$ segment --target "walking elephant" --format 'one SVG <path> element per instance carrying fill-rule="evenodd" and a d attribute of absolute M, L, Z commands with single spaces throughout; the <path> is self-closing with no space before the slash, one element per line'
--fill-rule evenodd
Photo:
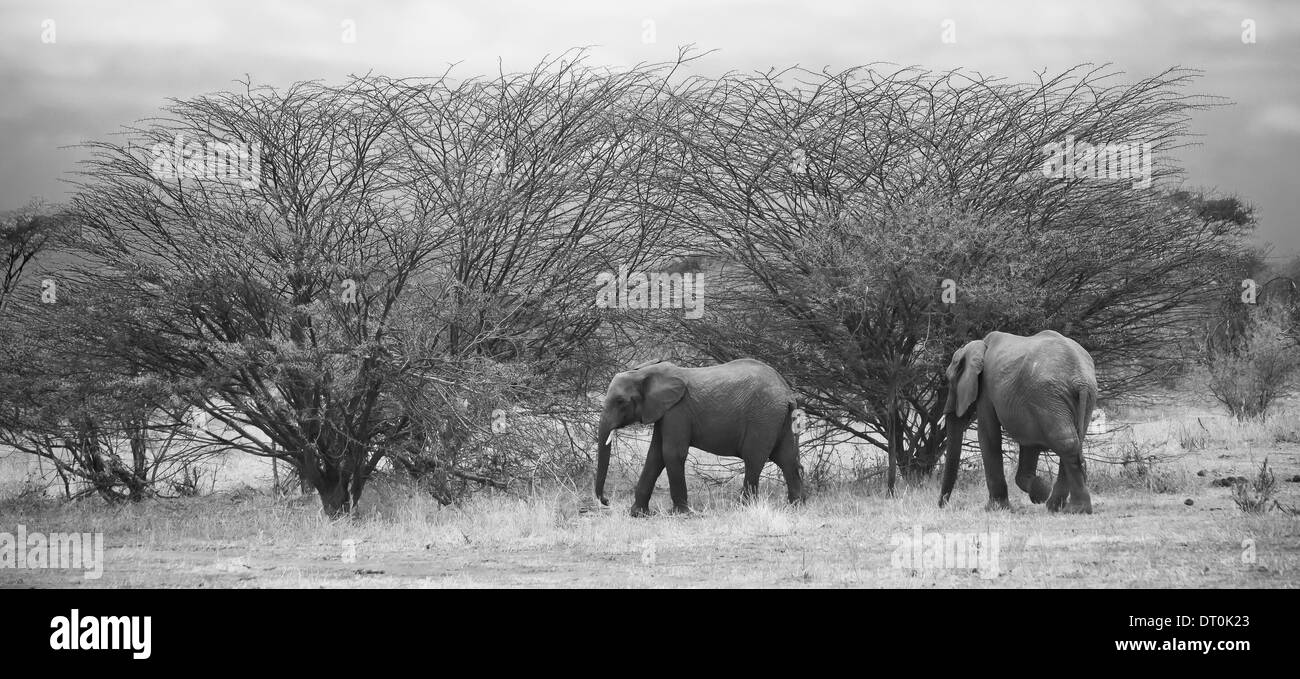
<path fill-rule="evenodd" d="M 972 418 L 978 419 L 978 435 L 989 494 L 988 509 L 1009 508 L 1002 456 L 1002 430 L 1020 446 L 1016 485 L 1029 494 L 1032 503 L 1046 502 L 1050 512 L 1092 513 L 1082 456 L 1085 434 L 1097 397 L 1097 385 L 1092 357 L 1076 342 L 1048 329 L 1029 337 L 993 331 L 982 340 L 973 340 L 955 352 L 947 371 L 949 386 L 946 413 L 948 437 L 940 506 L 947 504 L 957 476 L 964 433 Z M 1047 483 L 1037 475 L 1037 459 L 1043 450 L 1052 450 L 1060 457 L 1059 474 L 1049 493 Z"/>
<path fill-rule="evenodd" d="M 684 368 L 669 362 L 657 362 L 616 374 L 610 382 L 598 428 L 598 464 L 594 491 L 602 504 L 609 504 L 604 492 L 614 430 L 636 422 L 654 424 L 652 438 L 631 509 L 633 516 L 645 516 L 656 481 L 663 470 L 667 469 L 674 512 L 689 512 L 685 474 L 688 448 L 692 446 L 719 456 L 741 457 L 745 462 L 744 497 L 754 496 L 763 466 L 771 459 L 783 472 L 790 502 L 803 500 L 796 436 L 791 425 L 796 396 L 784 379 L 769 365 L 755 359 L 738 359 L 724 364 L 697 368 Z"/>

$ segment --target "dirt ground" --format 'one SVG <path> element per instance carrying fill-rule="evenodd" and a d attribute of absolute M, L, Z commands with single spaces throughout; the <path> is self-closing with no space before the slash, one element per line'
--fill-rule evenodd
<path fill-rule="evenodd" d="M 847 489 L 822 493 L 802 507 L 789 508 L 777 499 L 777 487 L 758 505 L 741 506 L 728 490 L 696 490 L 697 514 L 633 519 L 619 509 L 584 511 L 586 504 L 573 493 L 556 493 L 525 498 L 483 498 L 461 509 L 443 508 L 399 489 L 374 488 L 375 501 L 355 519 L 331 522 L 321 517 L 310 497 L 288 501 L 250 492 L 115 508 L 57 505 L 4 508 L 4 529 L 104 531 L 105 551 L 103 577 L 88 581 L 76 570 L 0 569 L 0 586 L 13 587 L 848 587 L 1295 587 L 1300 584 L 1300 517 L 1276 510 L 1253 516 L 1237 509 L 1229 488 L 1213 486 L 1211 474 L 1174 494 L 1097 485 L 1092 516 L 1051 515 L 1013 490 L 1013 512 L 985 512 L 982 482 L 966 477 L 951 508 L 939 510 L 933 485 L 904 489 L 893 499 Z M 974 564 L 900 565 L 900 549 L 918 535 L 998 535 L 996 575 Z M 1280 476 L 1296 474 L 1300 447 L 1270 451 Z M 1283 482 L 1283 502 L 1296 503 L 1300 483 Z"/>

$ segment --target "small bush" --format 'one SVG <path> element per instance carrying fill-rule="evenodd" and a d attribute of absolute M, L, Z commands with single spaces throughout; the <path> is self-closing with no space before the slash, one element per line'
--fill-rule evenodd
<path fill-rule="evenodd" d="M 210 477 L 214 476 L 213 472 L 198 465 L 186 464 L 181 468 L 179 475 L 170 483 L 173 492 L 180 497 L 195 497 L 201 494 L 205 476 Z M 209 478 L 210 485 L 216 482 L 214 478 Z"/>
<path fill-rule="evenodd" d="M 1275 418 L 1270 426 L 1273 441 L 1277 443 L 1300 443 L 1300 417 L 1293 416 L 1286 418 Z"/>
<path fill-rule="evenodd" d="M 1264 419 L 1275 402 L 1288 394 L 1300 369 L 1300 357 L 1295 350 L 1294 343 L 1288 336 L 1288 312 L 1281 304 L 1273 303 L 1249 310 L 1249 315 L 1239 322 L 1240 330 L 1213 339 L 1208 345 L 1206 359 L 1209 376 L 1208 385 L 1211 393 L 1237 420 Z"/>
<path fill-rule="evenodd" d="M 1210 438 L 1209 432 L 1198 417 L 1194 424 L 1187 421 L 1180 421 L 1173 426 L 1173 432 L 1180 446 L 1187 451 L 1196 451 L 1206 448 Z"/>
<path fill-rule="evenodd" d="M 1254 479 L 1248 484 L 1237 484 L 1233 486 L 1232 496 L 1234 501 L 1241 511 L 1251 514 L 1262 514 L 1278 504 L 1274 497 L 1276 490 L 1276 479 L 1268 464 L 1268 458 L 1266 457 Z"/>
<path fill-rule="evenodd" d="M 0 502 L 0 515 L 8 513 L 38 513 L 46 511 L 55 504 L 56 500 L 48 495 L 46 485 L 29 475 L 14 496 Z"/>
<path fill-rule="evenodd" d="M 1138 489 L 1160 494 L 1175 493 L 1184 490 L 1189 484 L 1189 476 L 1186 471 L 1180 468 L 1170 468 L 1164 464 L 1159 456 L 1154 454 L 1155 446 L 1129 441 L 1122 449 L 1120 458 L 1111 462 L 1120 466 L 1119 474 L 1099 474 L 1090 479 L 1090 485 L 1104 492 L 1108 487 Z"/>

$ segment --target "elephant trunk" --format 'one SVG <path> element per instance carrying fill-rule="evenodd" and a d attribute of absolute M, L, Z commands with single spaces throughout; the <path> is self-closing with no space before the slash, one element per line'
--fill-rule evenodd
<path fill-rule="evenodd" d="M 961 452 L 965 431 L 968 421 L 955 415 L 955 413 L 949 412 L 946 416 L 947 441 L 944 471 L 941 488 L 940 507 L 946 506 L 956 481 L 961 457 Z"/>
<path fill-rule="evenodd" d="M 604 493 L 604 487 L 608 470 L 611 452 L 611 440 L 613 428 L 606 417 L 602 417 L 598 430 L 598 457 L 595 487 L 595 493 L 602 505 L 608 506 L 609 502 Z"/>

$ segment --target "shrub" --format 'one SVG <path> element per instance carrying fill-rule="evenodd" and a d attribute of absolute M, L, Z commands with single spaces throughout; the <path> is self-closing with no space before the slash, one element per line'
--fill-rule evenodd
<path fill-rule="evenodd" d="M 1113 489 L 1135 489 L 1160 494 L 1180 492 L 1191 484 L 1190 474 L 1180 466 L 1171 466 L 1157 453 L 1158 445 L 1131 440 L 1127 440 L 1116 445 L 1119 456 L 1091 460 L 1104 464 L 1102 473 L 1089 475 L 1089 484 L 1094 491 L 1103 492 Z M 1119 469 L 1117 474 L 1113 470 L 1117 464 Z"/>
<path fill-rule="evenodd" d="M 1233 500 L 1241 511 L 1252 514 L 1261 514 L 1278 505 L 1274 497 L 1276 490 L 1276 477 L 1270 469 L 1267 456 L 1263 461 L 1254 479 L 1248 484 L 1234 484 L 1232 494 Z"/>
<path fill-rule="evenodd" d="M 1296 351 L 1295 342 L 1287 336 L 1289 314 L 1281 303 L 1268 303 L 1254 309 L 1247 309 L 1244 317 L 1238 318 L 1230 337 L 1223 334 L 1212 338 L 1207 347 L 1208 388 L 1213 395 L 1238 420 L 1265 418 L 1271 405 L 1289 392 L 1300 369 L 1300 352 Z"/>
<path fill-rule="evenodd" d="M 1173 431 L 1181 447 L 1187 451 L 1196 451 L 1206 448 L 1210 438 L 1208 430 L 1197 417 L 1195 425 L 1187 421 L 1179 421 L 1173 427 Z"/>
<path fill-rule="evenodd" d="M 1186 486 L 1186 474 L 1180 471 L 1172 470 L 1161 464 L 1160 458 L 1135 443 L 1131 443 L 1124 451 L 1120 461 L 1121 467 L 1120 477 L 1132 487 L 1142 488 L 1160 494 L 1177 492 Z"/>

